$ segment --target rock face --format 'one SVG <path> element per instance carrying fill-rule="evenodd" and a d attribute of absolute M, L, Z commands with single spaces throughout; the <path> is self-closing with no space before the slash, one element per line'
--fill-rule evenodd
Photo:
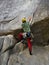
<path fill-rule="evenodd" d="M 49 46 L 42 46 L 44 47 L 37 46 L 33 46 L 33 51 L 32 49 L 33 55 L 31 56 L 30 57 L 29 53 L 28 49 L 26 49 L 22 52 L 20 52 L 20 49 L 23 47 L 19 45 L 15 45 L 15 47 L 11 50 L 6 51 L 6 52 L 1 55 L 0 56 L 0 65 L 33 65 L 31 64 L 36 65 L 43 65 L 41 64 L 45 65 L 49 65 Z M 2 49 L 2 51 L 9 46 L 12 44 L 12 39 L 14 41 L 13 38 L 13 36 L 11 35 L 7 35 L 9 36 L 5 36 L 3 47 L 4 49 Z M 7 39 L 8 39 L 8 40 L 7 41 Z M 14 43 L 14 42 L 13 42 L 13 43 Z"/>
<path fill-rule="evenodd" d="M 30 57 L 29 53 L 28 49 L 27 49 L 20 54 L 14 53 L 14 54 L 10 56 L 8 63 L 8 65 L 49 65 L 49 46 L 41 47 L 37 46 L 33 46 L 33 55 L 31 56 Z"/>
<path fill-rule="evenodd" d="M 26 1 L 20 0 L 22 1 L 14 0 L 15 1 L 11 0 L 13 1 L 9 0 L 11 1 L 7 0 L 2 0 L 1 2 L 0 0 L 1 5 L 0 3 L 0 30 L 1 34 L 3 31 L 4 33 L 7 32 L 5 33 L 12 31 L 10 30 L 15 30 L 21 28 L 21 19 L 24 15 L 25 17 L 26 15 L 27 21 L 29 16 L 34 16 L 33 21 L 35 22 L 45 18 L 46 17 L 48 17 L 49 16 L 48 11 L 49 13 L 49 1 L 47 0 L 42 0 L 44 1 L 40 0 L 35 0 L 37 1 L 33 0 L 24 0 Z M 6 4 L 5 5 L 5 3 L 6 3 Z M 4 6 L 3 7 L 3 5 L 4 5 Z M 21 13 L 21 14 L 20 15 L 20 13 Z M 15 16 L 15 14 L 16 14 L 16 15 Z M 13 20 L 13 21 L 12 22 L 12 20 Z"/>
<path fill-rule="evenodd" d="M 5 36 L 4 39 L 2 50 L 1 52 L 2 52 L 11 45 L 13 44 L 11 43 L 15 43 L 11 40 L 13 40 L 12 37 L 13 39 L 12 35 L 7 35 L 9 36 Z M 0 60 L 1 64 L 2 65 L 7 65 L 8 64 L 9 56 L 9 49 L 8 51 L 4 53 L 0 56 L 1 62 Z"/>
<path fill-rule="evenodd" d="M 24 1 L 24 0 L 21 0 L 21 1 L 20 0 L 14 0 L 14 1 L 13 0 L 2 0 L 2 1 L 0 1 L 1 4 L 0 4 L 0 32 L 6 32 L 7 31 L 7 32 L 12 30 L 20 28 L 21 20 L 22 17 L 26 16 L 26 18 L 28 18 L 28 16 L 32 16 L 32 12 L 34 12 L 35 9 L 37 8 L 39 2 L 38 0 L 37 1 L 33 1 L 33 0 L 26 0 Z M 14 21 L 10 21 L 14 19 Z M 35 5 L 35 8 L 34 7 L 33 5 Z M 36 5 L 35 4 L 36 4 Z M 31 9 L 32 9 L 32 10 Z"/>
<path fill-rule="evenodd" d="M 49 57 L 48 52 L 49 54 L 48 50 L 48 46 L 46 47 L 40 47 L 36 46 L 34 47 L 33 45 L 33 55 L 31 56 L 29 55 L 28 50 L 27 48 L 23 53 L 21 53 L 23 54 L 19 56 L 21 57 L 23 61 L 22 60 L 22 64 L 27 65 L 48 65 L 49 63 L 48 59 Z M 27 51 L 27 52 L 26 53 L 26 51 Z"/>
<path fill-rule="evenodd" d="M 33 24 L 31 27 L 31 31 L 34 35 L 34 44 L 43 45 L 47 44 L 47 42 L 49 39 L 49 1 L 47 0 L 35 0 L 37 1 L 33 0 L 0 0 L 0 65 L 32 65 L 33 62 L 33 65 L 49 65 L 49 46 L 45 48 L 45 47 L 40 48 L 42 47 L 34 47 L 36 48 L 33 47 L 34 52 L 32 53 L 35 55 L 31 56 L 29 55 L 28 50 L 27 48 L 23 53 L 21 51 L 24 49 L 22 48 L 23 46 L 22 42 L 20 45 L 20 43 L 15 45 L 14 48 L 11 49 L 6 51 L 6 52 L 1 55 L 2 52 L 12 45 L 16 43 L 16 40 L 15 41 L 14 36 L 16 38 L 17 34 L 21 31 L 22 33 L 22 27 L 21 26 L 22 22 L 21 24 L 21 19 L 23 16 L 27 16 L 26 17 L 28 21 L 28 17 L 31 16 L 32 16 L 33 20 L 32 24 Z M 7 35 L 8 36 L 3 36 L 3 35 Z M 1 37 L 2 36 L 4 37 Z"/>
<path fill-rule="evenodd" d="M 23 44 L 20 42 L 18 44 L 15 44 L 16 43 L 16 40 L 14 39 L 13 35 L 8 35 L 3 37 L 4 38 L 3 45 L 1 51 L 0 51 L 0 65 L 8 65 L 8 63 L 10 61 L 9 59 L 11 59 L 11 56 L 12 58 L 15 57 L 17 59 L 17 57 L 20 52 L 23 51 Z M 15 44 L 15 46 L 12 49 L 11 48 L 5 52 L 4 52 L 6 49 L 12 45 Z M 15 55 L 13 56 L 13 54 Z M 3 52 L 4 52 L 4 53 Z M 12 57 L 13 56 L 13 57 Z M 18 60 L 17 60 L 18 61 Z M 12 62 L 12 61 L 11 62 Z"/>
<path fill-rule="evenodd" d="M 31 29 L 33 33 L 35 38 L 34 37 L 34 41 L 35 43 L 41 45 L 39 44 L 43 45 L 41 44 L 47 44 L 47 42 L 49 39 L 49 19 L 46 19 L 42 20 L 33 24 L 32 29 Z"/>
<path fill-rule="evenodd" d="M 0 51 L 1 51 L 3 46 L 4 38 L 0 37 Z"/>
<path fill-rule="evenodd" d="M 49 52 L 48 48 L 49 50 L 49 46 L 45 47 L 35 47 L 37 46 L 33 47 L 33 54 L 35 55 L 31 56 L 30 56 L 28 52 L 29 52 L 28 49 L 23 52 L 20 51 L 22 51 L 22 47 L 23 45 L 21 43 L 17 45 L 16 44 L 14 48 L 7 51 L 1 55 L 0 56 L 0 65 L 17 65 L 15 64 L 20 65 L 26 65 L 27 64 L 28 65 L 29 62 L 29 65 L 32 65 L 32 61 L 34 65 L 38 64 L 36 65 L 40 64 L 38 65 L 42 64 L 49 65 L 49 61 L 48 63 L 49 59 L 48 61 L 49 57 L 48 54 L 49 54 L 48 50 Z M 47 41 L 49 38 L 49 18 L 47 19 L 45 19 L 35 23 L 33 25 L 31 28 L 32 32 L 34 35 L 34 43 L 38 44 L 41 45 L 39 44 L 44 44 L 45 46 L 45 42 L 47 42 Z M 4 38 L 4 43 L 3 44 L 2 51 L 3 51 L 11 45 L 15 43 L 16 40 L 14 40 L 13 35 L 9 35 L 7 36 L 1 37 Z M 45 53 L 45 51 L 46 51 L 46 52 Z M 21 52 L 21 53 L 20 54 L 20 52 Z M 42 55 L 42 53 L 43 53 L 43 54 Z M 28 61 L 28 59 L 29 59 L 29 60 Z M 37 59 L 38 59 L 38 60 L 37 61 Z M 42 62 L 42 60 L 43 60 L 43 61 Z M 47 43 L 46 43 L 46 44 L 47 44 Z"/>
<path fill-rule="evenodd" d="M 47 17 L 49 17 L 49 3 L 48 5 L 49 1 L 47 0 L 41 0 L 38 7 L 37 8 L 34 15 L 34 21 L 39 21 Z"/>

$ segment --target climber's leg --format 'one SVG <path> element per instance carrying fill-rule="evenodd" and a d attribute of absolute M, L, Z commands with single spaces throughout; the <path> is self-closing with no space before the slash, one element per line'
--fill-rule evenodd
<path fill-rule="evenodd" d="M 30 55 L 32 55 L 32 44 L 29 37 L 28 39 L 27 39 L 27 40 L 29 51 Z"/>
<path fill-rule="evenodd" d="M 21 41 L 23 38 L 23 34 L 21 33 L 18 34 L 18 39 Z"/>

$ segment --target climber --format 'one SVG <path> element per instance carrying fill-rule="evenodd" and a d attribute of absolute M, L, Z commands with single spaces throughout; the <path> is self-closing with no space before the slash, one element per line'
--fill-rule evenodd
<path fill-rule="evenodd" d="M 20 33 L 18 34 L 19 40 L 21 40 L 26 37 L 27 37 L 27 43 L 29 50 L 30 55 L 32 55 L 32 49 L 31 36 L 31 32 L 29 23 L 31 19 L 32 18 L 29 18 L 29 22 L 26 22 L 26 18 L 24 18 L 26 17 L 22 18 L 22 26 L 24 33 Z"/>
<path fill-rule="evenodd" d="M 31 36 L 34 37 L 31 33 L 30 28 L 30 27 L 29 23 L 33 22 L 32 21 L 31 17 L 30 19 L 29 17 L 29 21 L 30 22 L 26 22 L 26 18 L 24 18 L 26 17 L 22 18 L 22 26 L 24 33 L 19 33 L 18 35 L 18 39 L 14 33 L 14 36 L 17 41 L 16 40 L 16 44 L 15 42 L 13 45 L 11 45 L 3 51 L 0 53 L 0 55 L 1 55 L 7 51 L 14 48 L 17 43 L 21 41 L 21 43 L 23 39 L 24 40 L 27 36 L 27 41 L 30 54 L 31 56 L 32 54 L 32 44 L 30 40 L 31 40 Z"/>

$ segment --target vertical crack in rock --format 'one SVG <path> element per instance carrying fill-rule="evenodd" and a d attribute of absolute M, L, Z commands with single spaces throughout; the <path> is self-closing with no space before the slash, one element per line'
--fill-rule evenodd
<path fill-rule="evenodd" d="M 10 57 L 10 49 L 9 51 L 9 55 L 6 65 L 8 65 L 8 64 Z"/>
<path fill-rule="evenodd" d="M 1 61 L 1 65 L 7 65 L 9 58 L 9 51 L 5 52 L 7 53 L 2 54 L 0 59 L 1 59 L 0 63 Z"/>
<path fill-rule="evenodd" d="M 3 45 L 2 43 L 0 50 L 0 52 L 1 52 Z"/>
<path fill-rule="evenodd" d="M 0 53 L 1 51 L 3 46 L 4 38 L 0 38 Z"/>

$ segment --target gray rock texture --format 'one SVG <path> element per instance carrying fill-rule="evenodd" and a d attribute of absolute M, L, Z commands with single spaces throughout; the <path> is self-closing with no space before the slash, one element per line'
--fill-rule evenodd
<path fill-rule="evenodd" d="M 22 17 L 26 16 L 26 17 L 28 21 L 28 17 L 31 16 L 33 17 L 33 22 L 38 21 L 42 19 L 44 19 L 44 18 L 49 16 L 48 11 L 49 13 L 49 3 L 48 5 L 49 1 L 47 0 L 42 0 L 44 1 L 40 0 L 35 0 L 37 1 L 33 0 L 28 0 L 30 1 L 26 0 L 25 1 L 23 0 L 19 1 L 21 0 L 13 0 L 15 1 L 11 0 L 2 0 L 1 2 L 0 0 L 1 5 L 0 3 L 0 30 L 1 34 L 2 32 L 6 33 L 4 32 L 10 32 L 11 30 L 15 30 L 21 28 L 21 21 Z M 4 5 L 4 6 L 3 7 L 3 5 Z M 13 21 L 12 22 L 12 20 L 13 20 Z"/>
<path fill-rule="evenodd" d="M 4 40 L 1 52 L 0 53 L 0 65 L 8 65 L 8 62 L 12 55 L 13 57 L 14 53 L 16 55 L 15 58 L 17 59 L 17 57 L 19 53 L 19 52 L 23 51 L 23 45 L 20 41 L 18 44 L 15 44 L 16 42 L 16 41 L 13 36 L 14 35 L 8 35 L 3 37 L 4 39 Z M 14 43 L 15 45 L 11 50 L 11 48 L 9 49 L 5 52 L 4 51 L 8 48 L 12 46 Z M 4 52 L 4 53 L 3 54 L 3 52 Z M 19 60 L 17 60 L 17 61 L 18 61 Z M 12 62 L 12 61 L 11 60 L 11 62 Z"/>
<path fill-rule="evenodd" d="M 0 37 L 0 51 L 1 51 L 3 46 L 4 38 Z"/>
<path fill-rule="evenodd" d="M 47 42 L 48 40 L 49 42 L 49 5 L 49 1 L 47 0 L 35 0 L 37 1 L 33 0 L 0 0 L 0 65 L 49 65 L 49 45 L 48 46 L 47 45 L 49 43 L 48 41 L 48 43 Z M 33 33 L 34 37 L 32 45 L 33 43 L 36 44 L 40 45 L 40 46 L 33 46 L 33 51 L 32 49 L 33 54 L 31 57 L 29 54 L 28 48 L 24 50 L 23 49 L 23 45 L 20 41 L 17 45 L 16 40 L 15 38 L 14 40 L 14 36 L 16 39 L 17 34 L 21 31 L 22 33 L 22 30 L 21 23 L 22 25 L 21 21 L 22 17 L 23 17 L 25 16 L 28 22 L 28 17 L 29 17 L 31 16 L 33 20 L 32 23 L 33 25 L 31 27 L 31 32 Z M 10 49 L 9 49 L 5 52 L 4 51 L 12 45 L 15 44 L 14 48 Z M 42 46 L 41 45 L 45 45 L 46 44 L 46 46 Z M 4 53 L 2 53 L 3 51 Z"/>
<path fill-rule="evenodd" d="M 10 59 L 8 63 L 8 65 L 49 65 L 49 46 L 42 47 L 38 46 L 33 46 L 33 52 L 32 50 L 33 54 L 34 55 L 30 56 L 29 53 L 28 49 L 27 49 L 21 53 L 19 55 L 18 53 L 18 57 L 17 59 L 17 54 L 11 55 Z"/>

